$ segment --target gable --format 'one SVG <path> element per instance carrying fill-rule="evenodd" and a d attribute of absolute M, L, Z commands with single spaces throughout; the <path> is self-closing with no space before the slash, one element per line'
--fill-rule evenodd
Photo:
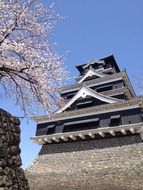
<path fill-rule="evenodd" d="M 114 103 L 120 101 L 121 101 L 121 100 L 114 98 L 106 96 L 100 93 L 96 92 L 93 90 L 87 87 L 83 86 L 69 101 L 69 102 L 65 104 L 62 108 L 57 111 L 56 113 L 60 113 L 64 111 L 71 106 L 74 102 L 80 98 L 84 99 L 88 96 L 90 96 L 101 101 L 108 103 Z"/>
<path fill-rule="evenodd" d="M 95 76 L 100 77 L 100 78 L 105 76 L 105 74 L 101 73 L 98 72 L 91 68 L 87 71 L 87 72 L 78 82 L 78 83 L 82 83 L 83 81 L 89 77 Z"/>

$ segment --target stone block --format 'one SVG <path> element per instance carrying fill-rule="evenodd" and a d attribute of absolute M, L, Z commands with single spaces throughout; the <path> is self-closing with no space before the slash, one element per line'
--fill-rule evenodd
<path fill-rule="evenodd" d="M 92 140 L 71 142 L 65 143 L 44 145 L 41 150 L 39 155 L 32 165 L 26 170 L 26 174 L 29 181 L 30 189 L 33 190 L 56 190 L 62 190 L 66 189 L 71 190 L 77 189 L 78 190 L 143 190 L 143 144 L 139 136 L 129 136 L 127 137 L 120 137 L 107 139 L 97 140 Z"/>
<path fill-rule="evenodd" d="M 20 155 L 19 155 L 21 151 L 19 147 L 20 139 L 20 130 L 19 126 L 20 122 L 18 118 L 13 117 L 9 114 L 1 109 L 0 110 L 0 190 L 23 190 L 21 189 L 29 190 L 28 182 L 27 181 L 25 177 L 23 169 L 20 168 L 21 164 L 21 159 Z M 19 171 L 21 172 L 16 172 Z"/>
<path fill-rule="evenodd" d="M 0 147 L 0 159 L 3 158 L 7 157 L 7 149 L 4 147 Z"/>
<path fill-rule="evenodd" d="M 7 165 L 7 159 L 3 158 L 1 158 L 0 161 L 0 167 L 4 167 L 3 168 Z"/>

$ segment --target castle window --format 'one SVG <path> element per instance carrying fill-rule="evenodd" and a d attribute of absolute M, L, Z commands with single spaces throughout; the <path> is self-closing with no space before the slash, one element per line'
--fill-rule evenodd
<path fill-rule="evenodd" d="M 71 99 L 75 94 L 76 93 L 71 93 L 68 95 L 67 96 L 66 98 L 68 99 Z"/>
<path fill-rule="evenodd" d="M 77 108 L 79 109 L 83 108 L 90 107 L 93 105 L 93 101 L 87 101 L 83 102 L 77 103 Z"/>
<path fill-rule="evenodd" d="M 113 74 L 113 71 L 110 71 L 106 72 L 106 74 L 111 75 Z"/>
<path fill-rule="evenodd" d="M 47 134 L 51 134 L 55 133 L 55 125 L 50 125 L 49 127 L 48 125 L 48 129 Z"/>
<path fill-rule="evenodd" d="M 70 122 L 64 123 L 64 128 L 63 132 L 69 132 L 78 131 L 85 130 L 94 129 L 99 127 L 99 118 L 92 118 L 94 119 L 89 119 L 76 121 L 72 121 Z"/>
<path fill-rule="evenodd" d="M 100 63 L 98 67 L 99 69 L 103 68 L 103 65 L 101 64 Z"/>
<path fill-rule="evenodd" d="M 113 89 L 113 86 L 111 85 L 105 85 L 107 86 L 102 86 L 97 88 L 96 91 L 99 92 L 108 91 Z"/>
<path fill-rule="evenodd" d="M 110 126 L 117 126 L 121 125 L 121 116 L 119 115 L 113 115 L 115 116 L 111 116 L 110 119 Z"/>
<path fill-rule="evenodd" d="M 110 63 L 106 63 L 105 65 L 107 70 L 107 68 L 111 68 L 111 64 Z"/>

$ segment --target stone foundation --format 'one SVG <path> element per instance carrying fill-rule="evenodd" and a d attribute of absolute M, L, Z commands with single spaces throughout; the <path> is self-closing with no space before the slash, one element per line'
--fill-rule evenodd
<path fill-rule="evenodd" d="M 117 137 L 98 140 L 94 140 L 71 142 L 56 144 L 43 145 L 40 153 L 36 159 L 31 166 L 27 169 L 26 174 L 28 178 L 30 187 L 31 190 L 143 190 L 143 144 L 139 135 L 131 136 Z"/>
<path fill-rule="evenodd" d="M 0 109 L 0 190 L 29 190 L 28 183 L 25 177 L 24 170 L 20 167 L 22 163 L 21 164 L 21 160 L 20 153 L 21 151 L 19 147 L 20 139 L 20 127 L 19 129 L 20 122 L 18 119 L 12 116 L 6 112 L 4 110 Z"/>

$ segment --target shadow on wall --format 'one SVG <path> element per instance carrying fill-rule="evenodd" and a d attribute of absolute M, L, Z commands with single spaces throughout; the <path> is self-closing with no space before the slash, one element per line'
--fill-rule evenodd
<path fill-rule="evenodd" d="M 57 153 L 61 153 L 81 151 L 87 150 L 102 149 L 113 147 L 123 146 L 132 144 L 137 143 L 142 143 L 140 135 L 134 135 L 130 136 L 125 136 L 121 138 L 120 137 L 116 137 L 110 138 L 110 142 L 108 138 L 105 138 L 101 140 L 95 140 L 97 141 L 92 140 L 84 141 L 80 141 L 80 146 L 78 145 L 79 143 L 79 141 L 73 142 L 54 144 L 43 145 L 41 150 L 39 154 L 39 155 L 50 154 Z"/>

